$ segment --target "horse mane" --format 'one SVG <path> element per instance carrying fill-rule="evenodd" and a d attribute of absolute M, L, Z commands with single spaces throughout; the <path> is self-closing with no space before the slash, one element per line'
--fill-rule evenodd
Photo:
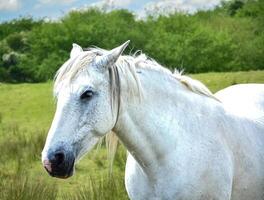
<path fill-rule="evenodd" d="M 172 76 L 183 84 L 191 91 L 198 94 L 202 95 L 218 100 L 212 93 L 204 84 L 197 80 L 191 78 L 182 74 L 182 71 L 175 69 L 174 73 L 162 66 L 153 59 L 146 56 L 145 54 L 141 53 L 137 56 L 137 52 L 133 55 L 125 56 L 121 56 L 116 63 L 117 68 L 129 79 L 129 75 L 132 75 L 132 77 L 136 82 L 137 89 L 141 90 L 140 89 L 140 83 L 136 73 L 136 68 L 144 68 L 158 71 Z M 80 71 L 84 71 L 89 72 L 84 68 L 88 66 L 92 61 L 96 55 L 102 55 L 108 51 L 97 47 L 92 48 L 88 48 L 78 56 L 70 59 L 65 63 L 62 66 L 57 72 L 55 76 L 55 83 L 54 85 L 55 93 L 57 93 L 59 85 L 65 80 L 68 79 L 69 83 Z"/>
<path fill-rule="evenodd" d="M 141 97 L 141 87 L 139 79 L 137 73 L 137 69 L 148 69 L 157 71 L 171 76 L 184 85 L 191 91 L 197 94 L 205 96 L 213 99 L 219 101 L 205 85 L 199 81 L 191 78 L 182 74 L 182 72 L 175 69 L 174 73 L 162 66 L 157 62 L 153 59 L 148 57 L 140 51 L 139 51 L 132 55 L 120 56 L 115 65 L 118 70 L 125 78 L 129 84 L 129 92 L 134 97 Z M 54 79 L 54 95 L 56 96 L 64 84 L 70 84 L 72 80 L 76 77 L 78 73 L 89 72 L 86 68 L 93 60 L 97 55 L 102 55 L 109 51 L 96 47 L 87 48 L 76 57 L 75 58 L 71 58 L 66 62 L 62 66 L 57 72 Z M 106 146 L 108 154 L 108 158 L 110 166 L 110 172 L 112 171 L 112 167 L 118 144 L 118 139 L 115 133 L 111 131 L 110 133 L 106 134 Z M 114 94 L 118 94 L 118 89 L 120 92 L 120 88 L 119 77 L 119 73 L 115 73 L 115 69 L 109 68 L 110 80 L 110 85 L 113 101 L 114 103 L 116 98 Z"/>
<path fill-rule="evenodd" d="M 116 63 L 118 69 L 124 72 L 123 74 L 128 77 L 128 75 L 132 73 L 132 75 L 136 81 L 137 89 L 140 89 L 140 84 L 136 74 L 136 69 L 139 68 L 143 68 L 158 71 L 162 73 L 169 74 L 167 75 L 172 76 L 183 84 L 191 91 L 195 93 L 209 97 L 219 101 L 205 85 L 199 81 L 191 78 L 185 75 L 183 75 L 183 71 L 180 71 L 176 69 L 174 69 L 174 73 L 173 73 L 169 70 L 158 63 L 158 62 L 142 53 L 141 51 L 137 51 L 132 55 L 120 56 L 120 57 Z M 91 51 L 97 54 L 98 55 L 102 55 L 107 52 L 107 50 L 96 47 L 92 48 L 88 48 L 85 50 Z"/>

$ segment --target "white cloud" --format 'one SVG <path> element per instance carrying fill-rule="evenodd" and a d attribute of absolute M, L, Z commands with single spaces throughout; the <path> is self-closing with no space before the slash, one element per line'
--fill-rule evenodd
<path fill-rule="evenodd" d="M 181 11 L 191 13 L 193 13 L 198 10 L 205 9 L 210 9 L 219 4 L 221 0 L 157 0 L 159 1 L 154 1 L 147 3 L 144 7 L 144 11 L 139 12 L 141 16 L 147 14 L 151 14 L 158 15 L 162 14 L 164 15 L 172 13 L 176 11 Z"/>
<path fill-rule="evenodd" d="M 38 0 L 38 2 L 39 3 L 35 4 L 34 9 L 42 9 L 43 7 L 44 6 L 58 4 L 65 5 L 69 5 L 76 1 L 77 0 Z"/>
<path fill-rule="evenodd" d="M 17 1 L 19 0 L 0 0 L 0 10 L 5 11 L 14 11 L 19 9 L 20 5 L 21 4 Z"/>
<path fill-rule="evenodd" d="M 77 0 L 39 0 L 39 3 L 44 4 L 70 4 L 76 1 Z"/>
<path fill-rule="evenodd" d="M 112 10 L 118 8 L 123 8 L 129 5 L 132 1 L 133 0 L 104 0 L 91 4 L 90 5 L 90 6 L 95 7 L 102 8 L 100 9 L 107 10 Z"/>
<path fill-rule="evenodd" d="M 129 5 L 132 1 L 133 0 L 105 0 L 104 2 L 111 5 L 111 4 L 118 7 L 124 7 Z"/>

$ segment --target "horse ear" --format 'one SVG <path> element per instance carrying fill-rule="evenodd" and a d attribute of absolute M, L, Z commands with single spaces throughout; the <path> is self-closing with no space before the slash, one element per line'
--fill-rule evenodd
<path fill-rule="evenodd" d="M 129 39 L 128 41 L 127 41 L 118 47 L 115 48 L 111 50 L 105 54 L 101 56 L 96 57 L 96 65 L 101 68 L 108 68 L 112 66 L 117 60 L 122 53 L 128 45 L 130 41 Z"/>
<path fill-rule="evenodd" d="M 82 47 L 77 44 L 73 43 L 72 45 L 72 49 L 70 54 L 70 58 L 76 57 L 79 53 L 83 52 L 83 49 L 81 48 Z"/>

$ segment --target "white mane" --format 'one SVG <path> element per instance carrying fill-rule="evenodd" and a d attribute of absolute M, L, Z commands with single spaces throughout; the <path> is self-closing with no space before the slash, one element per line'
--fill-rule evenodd
<path fill-rule="evenodd" d="M 129 62 L 128 68 L 127 66 L 123 66 L 117 62 L 117 66 L 121 69 L 127 69 L 135 66 L 136 70 L 138 68 L 144 68 L 158 71 L 162 73 L 169 74 L 167 75 L 172 76 L 183 84 L 191 91 L 195 93 L 199 94 L 218 100 L 212 93 L 204 84 L 197 80 L 195 80 L 187 76 L 183 75 L 182 74 L 183 71 L 178 71 L 180 70 L 175 69 L 173 74 L 170 70 L 162 66 L 153 59 L 149 58 L 144 54 L 140 54 L 139 56 L 122 56 L 120 60 L 124 59 L 124 60 Z M 135 73 L 135 70 L 129 70 L 134 73 Z M 132 74 L 135 76 L 136 78 L 136 74 Z"/>
<path fill-rule="evenodd" d="M 191 91 L 198 94 L 202 95 L 218 100 L 212 93 L 204 84 L 197 80 L 195 80 L 189 77 L 184 75 L 179 70 L 175 69 L 174 73 L 162 66 L 154 60 L 148 57 L 145 54 L 141 53 L 138 55 L 120 56 L 116 63 L 116 67 L 120 70 L 127 80 L 129 84 L 135 86 L 140 96 L 140 82 L 136 73 L 136 69 L 144 68 L 158 71 L 172 76 L 183 84 Z M 103 49 L 97 48 L 88 48 L 87 51 L 82 52 L 79 56 L 70 59 L 60 68 L 56 74 L 55 78 L 54 91 L 55 95 L 59 91 L 61 83 L 65 81 L 65 80 L 69 83 L 78 73 L 82 71 L 86 71 L 86 67 L 92 62 L 96 55 L 102 55 L 108 51 Z M 135 93 L 135 90 L 131 92 Z"/>

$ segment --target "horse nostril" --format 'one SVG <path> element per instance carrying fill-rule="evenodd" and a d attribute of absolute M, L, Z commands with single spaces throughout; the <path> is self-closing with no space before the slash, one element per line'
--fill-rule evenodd
<path fill-rule="evenodd" d="M 46 170 L 50 175 L 54 177 L 65 178 L 70 176 L 73 174 L 74 168 L 75 158 L 73 152 L 68 150 L 65 150 L 61 148 L 54 151 L 52 151 L 48 153 L 43 158 L 43 164 Z"/>
<path fill-rule="evenodd" d="M 59 153 L 55 153 L 54 157 L 55 155 L 55 158 L 56 164 L 59 165 L 64 162 L 65 158 L 65 156 L 63 152 L 57 152 Z"/>

